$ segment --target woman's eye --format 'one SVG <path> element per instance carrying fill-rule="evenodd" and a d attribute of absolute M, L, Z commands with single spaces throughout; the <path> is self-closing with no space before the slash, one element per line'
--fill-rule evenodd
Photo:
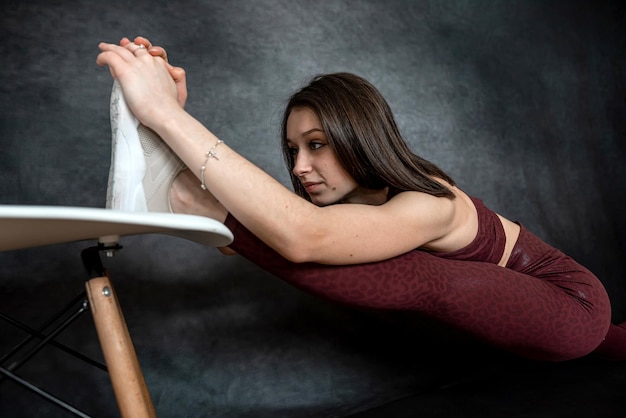
<path fill-rule="evenodd" d="M 310 142 L 308 145 L 311 150 L 316 150 L 321 148 L 325 145 L 324 143 L 314 142 Z"/>
<path fill-rule="evenodd" d="M 292 147 L 289 148 L 289 153 L 293 156 L 297 155 L 298 151 L 298 148 Z"/>

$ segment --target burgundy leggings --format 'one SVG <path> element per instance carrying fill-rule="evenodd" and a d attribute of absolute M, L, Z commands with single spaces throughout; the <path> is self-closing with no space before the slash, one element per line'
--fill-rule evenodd
<path fill-rule="evenodd" d="M 232 249 L 267 271 L 298 288 L 321 297 L 355 306 L 381 309 L 410 310 L 467 332 L 483 341 L 515 354 L 536 360 L 559 361 L 577 358 L 590 353 L 601 344 L 610 327 L 610 303 L 604 287 L 592 273 L 559 251 L 549 246 L 523 227 L 506 269 L 489 263 L 443 259 L 418 250 L 381 262 L 357 265 L 335 266 L 312 263 L 297 264 L 287 260 L 257 238 L 233 217 L 229 215 L 225 223 L 235 236 Z"/>

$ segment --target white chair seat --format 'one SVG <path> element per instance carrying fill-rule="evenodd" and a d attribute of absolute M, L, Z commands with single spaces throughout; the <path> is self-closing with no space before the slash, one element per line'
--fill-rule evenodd
<path fill-rule="evenodd" d="M 158 233 L 182 238 L 208 246 L 219 247 L 226 246 L 232 242 L 233 236 L 226 226 L 216 220 L 194 215 L 146 212 L 139 213 L 97 208 L 54 206 L 0 205 L 0 251 L 5 251 L 54 244 L 94 239 L 107 243 L 114 242 L 121 236 Z"/>

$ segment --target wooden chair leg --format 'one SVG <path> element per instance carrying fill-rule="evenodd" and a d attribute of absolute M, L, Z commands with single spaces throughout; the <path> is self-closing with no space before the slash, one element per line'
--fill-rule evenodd
<path fill-rule="evenodd" d="M 151 401 L 129 332 L 113 287 L 108 277 L 96 277 L 87 281 L 86 286 L 87 293 L 99 340 L 109 372 L 113 388 L 122 417 L 127 418 L 157 417 Z"/>

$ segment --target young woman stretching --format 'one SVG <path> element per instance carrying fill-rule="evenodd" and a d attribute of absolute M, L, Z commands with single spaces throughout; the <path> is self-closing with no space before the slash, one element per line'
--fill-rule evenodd
<path fill-rule="evenodd" d="M 610 302 L 601 282 L 589 271 L 521 226 L 489 210 L 480 200 L 466 195 L 444 171 L 411 152 L 399 132 L 389 106 L 377 90 L 367 81 L 351 74 L 342 73 L 319 76 L 292 96 L 285 110 L 282 126 L 282 147 L 296 193 L 289 190 L 233 150 L 182 109 L 186 98 L 185 71 L 168 64 L 164 50 L 139 37 L 133 43 L 124 38 L 120 45 L 101 43 L 97 64 L 107 66 L 122 88 L 128 105 L 141 124 L 157 133 L 190 170 L 179 171 L 168 188 L 169 205 L 174 211 L 206 215 L 225 223 L 236 237 L 230 248 L 280 278 L 308 292 L 351 305 L 374 308 L 413 311 L 462 330 L 494 346 L 528 358 L 550 361 L 574 359 L 596 351 L 615 359 L 626 358 L 626 327 L 610 324 Z"/>

